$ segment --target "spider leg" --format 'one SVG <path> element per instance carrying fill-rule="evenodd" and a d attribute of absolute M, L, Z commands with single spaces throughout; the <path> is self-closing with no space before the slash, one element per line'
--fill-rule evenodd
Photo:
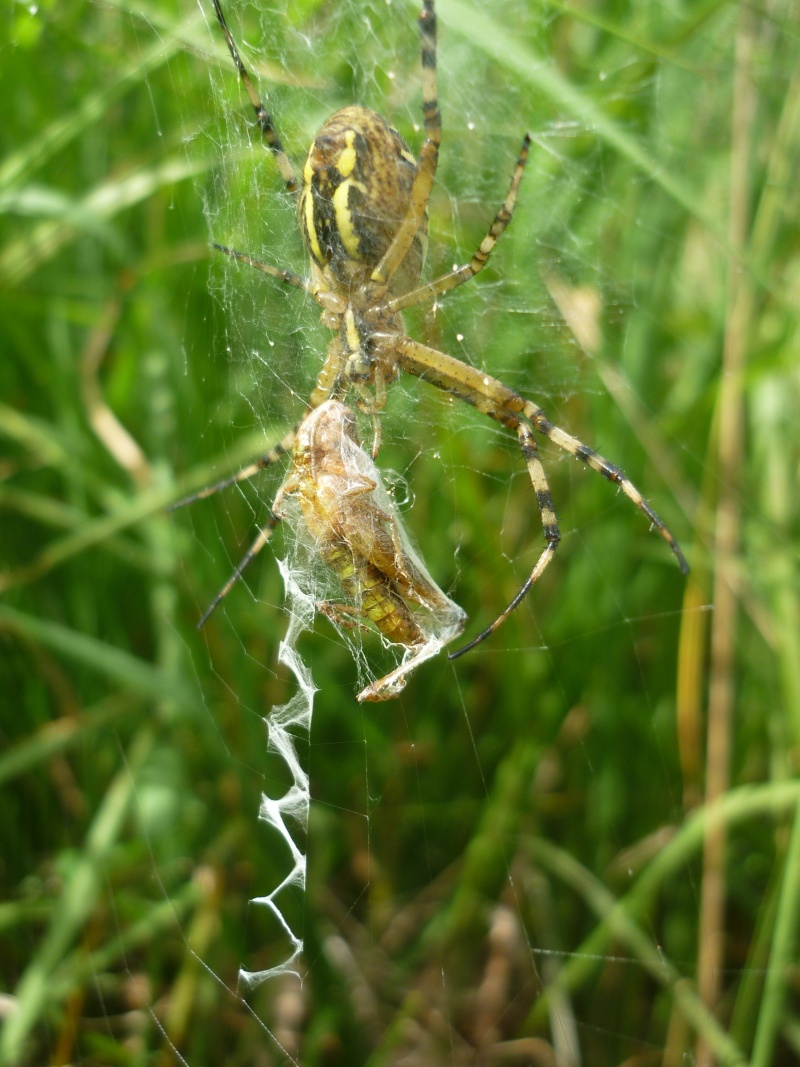
<path fill-rule="evenodd" d="M 266 524 L 260 529 L 257 537 L 235 569 L 233 573 L 202 615 L 196 628 L 201 630 L 211 615 L 242 575 L 245 569 L 270 539 L 275 528 L 281 520 L 282 516 L 273 510 Z"/>
<path fill-rule="evenodd" d="M 517 427 L 522 453 L 527 465 L 529 476 L 536 495 L 545 537 L 547 543 L 530 574 L 512 600 L 490 625 L 468 643 L 448 655 L 448 659 L 454 660 L 473 649 L 496 631 L 527 595 L 534 584 L 542 574 L 552 559 L 558 547 L 561 537 L 552 498 L 546 476 L 531 429 L 526 423 L 520 422 Z"/>
<path fill-rule="evenodd" d="M 313 296 L 314 288 L 310 281 L 290 271 L 279 268 L 259 260 L 251 255 L 214 242 L 211 246 L 216 250 L 282 281 L 287 284 L 303 290 Z"/>
<path fill-rule="evenodd" d="M 379 284 L 388 283 L 402 263 L 411 246 L 423 220 L 435 177 L 441 140 L 441 116 L 438 106 L 436 39 L 436 19 L 433 0 L 424 0 L 424 7 L 418 19 L 421 38 L 421 55 L 424 123 L 426 138 L 420 150 L 415 177 L 412 186 L 408 210 L 393 239 L 371 276 L 372 281 Z"/>
<path fill-rule="evenodd" d="M 297 427 L 291 431 L 279 442 L 254 462 L 235 474 L 197 492 L 171 505 L 168 510 L 174 510 L 206 498 L 230 486 L 251 478 L 260 471 L 274 464 L 292 450 L 297 436 Z M 197 625 L 198 630 L 203 627 L 212 613 L 238 580 L 247 566 L 269 540 L 275 527 L 281 519 L 279 512 L 279 504 L 284 494 L 282 487 L 275 499 L 267 523 L 260 530 L 258 536 L 244 556 L 229 579 L 204 612 Z"/>
<path fill-rule="evenodd" d="M 651 507 L 636 487 L 618 466 L 610 462 L 594 450 L 567 432 L 551 423 L 538 406 L 526 401 L 523 408 L 523 414 L 536 429 L 564 451 L 572 455 L 607 480 L 615 484 L 650 520 L 651 527 L 655 529 L 669 545 L 677 559 L 681 572 L 686 576 L 689 572 L 689 566 L 676 540 L 665 524 Z"/>
<path fill-rule="evenodd" d="M 544 473 L 537 454 L 529 448 L 532 439 L 525 434 L 526 423 L 562 449 L 614 484 L 647 516 L 651 524 L 669 545 L 677 560 L 682 573 L 687 575 L 689 567 L 676 540 L 668 528 L 621 469 L 607 460 L 582 442 L 550 422 L 541 409 L 483 371 L 405 337 L 399 340 L 397 347 L 399 363 L 404 370 L 463 400 L 518 434 L 542 516 L 548 545 L 526 583 L 496 623 L 489 627 L 486 635 L 492 632 L 518 604 L 547 565 L 556 547 L 558 529 Z"/>
<path fill-rule="evenodd" d="M 358 408 L 365 414 L 371 417 L 373 429 L 373 439 L 371 453 L 373 459 L 377 458 L 382 439 L 382 426 L 379 416 L 386 404 L 386 383 L 382 368 L 378 364 L 374 369 L 374 382 L 371 390 L 355 383 L 353 387 L 355 391 L 359 393 L 360 399 L 357 403 Z"/>
<path fill-rule="evenodd" d="M 203 499 L 207 498 L 237 483 L 251 479 L 254 475 L 281 460 L 283 456 L 291 452 L 297 435 L 297 428 L 294 428 L 279 442 L 252 463 L 235 474 L 191 494 L 168 506 L 168 511 L 174 511 Z"/>
<path fill-rule="evenodd" d="M 531 135 L 526 132 L 506 197 L 484 238 L 469 263 L 455 269 L 446 274 L 399 297 L 388 301 L 381 305 L 381 309 L 391 314 L 398 312 L 402 309 L 422 303 L 464 284 L 481 271 L 488 261 L 499 239 L 511 221 L 529 152 Z"/>
<path fill-rule="evenodd" d="M 299 181 L 293 166 L 284 149 L 271 117 L 264 107 L 254 87 L 249 74 L 243 63 L 224 15 L 219 0 L 213 0 L 214 9 L 235 65 L 256 114 L 256 120 L 264 140 L 273 155 L 288 192 L 296 195 L 299 189 Z"/>

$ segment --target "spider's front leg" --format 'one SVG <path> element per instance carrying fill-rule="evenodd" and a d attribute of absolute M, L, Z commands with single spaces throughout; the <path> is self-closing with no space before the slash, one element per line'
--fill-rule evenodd
<path fill-rule="evenodd" d="M 404 337 L 397 342 L 398 359 L 402 369 L 460 399 L 517 433 L 537 500 L 547 544 L 522 588 L 495 621 L 471 642 L 449 656 L 455 658 L 479 644 L 495 630 L 518 605 L 549 564 L 560 540 L 560 535 L 550 492 L 532 432 L 536 430 L 562 449 L 617 486 L 648 518 L 651 524 L 671 547 L 683 574 L 689 573 L 688 565 L 676 540 L 668 528 L 621 469 L 608 461 L 588 446 L 549 421 L 542 410 L 494 378 L 445 354 Z"/>
<path fill-rule="evenodd" d="M 357 312 L 349 303 L 340 317 L 337 336 L 330 343 L 326 358 L 309 401 L 309 410 L 317 409 L 328 400 L 335 399 L 345 401 L 351 391 L 357 395 L 356 407 L 371 419 L 373 428 L 372 459 L 376 458 L 380 448 L 382 432 L 380 417 L 385 407 L 387 386 L 399 377 L 396 355 L 396 340 L 403 335 L 403 327 L 399 316 L 368 307 Z"/>
<path fill-rule="evenodd" d="M 651 525 L 669 545 L 677 561 L 682 574 L 688 576 L 690 568 L 677 541 L 669 529 L 636 487 L 618 466 L 610 462 L 590 447 L 551 422 L 540 408 L 528 401 L 524 401 L 522 412 L 536 430 L 544 435 L 557 446 L 583 463 L 596 473 L 617 486 L 648 518 Z"/>
<path fill-rule="evenodd" d="M 242 481 L 248 481 L 261 471 L 281 461 L 283 457 L 292 451 L 297 434 L 297 427 L 294 427 L 285 437 L 253 462 L 233 475 L 226 477 L 187 496 L 168 506 L 168 511 L 174 511 L 209 497 Z"/>
<path fill-rule="evenodd" d="M 219 481 L 170 505 L 169 510 L 175 510 L 207 498 L 231 486 L 250 479 L 259 472 L 281 461 L 283 457 L 293 451 L 297 435 L 296 427 L 280 441 L 255 461 L 235 474 Z M 282 489 L 273 503 L 267 523 L 259 529 L 258 535 L 223 587 L 217 594 L 203 613 L 197 625 L 198 630 L 203 627 L 213 612 L 242 575 L 245 569 L 270 539 L 275 528 L 281 520 L 278 506 Z"/>
<path fill-rule="evenodd" d="M 536 497 L 546 542 L 546 546 L 528 577 L 510 602 L 492 623 L 466 644 L 448 655 L 450 661 L 458 658 L 480 644 L 497 630 L 528 594 L 534 584 L 541 576 L 554 556 L 561 539 L 557 518 L 552 497 L 533 433 L 526 423 L 519 421 L 516 426 L 522 453 Z"/>
<path fill-rule="evenodd" d="M 208 606 L 197 624 L 197 629 L 202 629 L 211 615 L 241 577 L 244 571 L 254 558 L 269 541 L 276 527 L 282 519 L 281 515 L 275 511 L 273 506 L 269 518 L 265 524 L 259 530 L 258 535 L 239 563 L 230 577 Z"/>

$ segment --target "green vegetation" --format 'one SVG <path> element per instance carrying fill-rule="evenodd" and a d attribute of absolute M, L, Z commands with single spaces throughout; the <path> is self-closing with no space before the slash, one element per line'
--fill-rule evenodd
<path fill-rule="evenodd" d="M 327 340 L 313 305 L 209 250 L 211 239 L 230 241 L 282 266 L 303 270 L 300 240 L 274 167 L 248 143 L 249 108 L 206 3 L 48 0 L 8 8 L 0 23 L 4 109 L 0 166 L 0 506 L 0 795 L 1 1063 L 254 1065 L 313 1064 L 681 1064 L 694 1052 L 720 1064 L 786 1065 L 800 1058 L 797 927 L 800 910 L 800 583 L 798 571 L 800 424 L 800 10 L 789 0 L 762 7 L 715 0 L 670 4 L 438 0 L 444 149 L 431 215 L 430 277 L 469 257 L 502 197 L 525 127 L 535 141 L 516 216 L 484 277 L 407 321 L 412 335 L 496 374 L 624 469 L 677 535 L 694 569 L 684 581 L 668 549 L 620 493 L 544 442 L 542 450 L 564 538 L 544 581 L 491 640 L 453 665 L 442 656 L 423 666 L 397 702 L 356 706 L 356 669 L 346 645 L 325 619 L 299 643 L 318 688 L 311 741 L 299 746 L 312 783 L 307 892 L 282 895 L 286 917 L 304 935 L 303 980 L 270 980 L 244 1000 L 236 994 L 237 969 L 276 966 L 289 952 L 280 927 L 248 899 L 268 893 L 287 873 L 287 848 L 256 820 L 261 791 L 280 796 L 289 775 L 266 747 L 263 716 L 295 691 L 276 654 L 285 626 L 282 581 L 268 547 L 201 634 L 194 623 L 263 522 L 278 481 L 269 475 L 173 514 L 166 505 L 232 471 L 282 436 L 300 413 Z M 379 463 L 409 488 L 405 518 L 435 579 L 469 612 L 472 635 L 507 603 L 532 567 L 542 543 L 536 506 L 515 439 L 414 380 L 391 390 Z M 421 94 L 414 0 L 282 0 L 244 8 L 230 0 L 229 15 L 296 162 L 325 114 L 355 99 L 384 111 L 416 147 Z"/>

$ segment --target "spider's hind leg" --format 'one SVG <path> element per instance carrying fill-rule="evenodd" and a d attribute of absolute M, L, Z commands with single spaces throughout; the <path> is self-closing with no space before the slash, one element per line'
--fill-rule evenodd
<path fill-rule="evenodd" d="M 272 154 L 288 192 L 295 195 L 299 192 L 300 183 L 293 166 L 284 149 L 271 116 L 267 111 L 257 93 L 249 73 L 242 60 L 224 14 L 219 0 L 212 0 L 216 16 L 225 38 L 230 53 L 254 110 L 257 123 L 263 139 Z"/>
<path fill-rule="evenodd" d="M 438 104 L 437 70 L 436 19 L 433 0 L 425 0 L 418 21 L 420 33 L 423 98 L 423 117 L 426 137 L 420 149 L 408 209 L 389 246 L 371 276 L 371 281 L 380 285 L 389 283 L 405 258 L 423 222 L 436 173 L 442 133 L 442 122 Z"/>

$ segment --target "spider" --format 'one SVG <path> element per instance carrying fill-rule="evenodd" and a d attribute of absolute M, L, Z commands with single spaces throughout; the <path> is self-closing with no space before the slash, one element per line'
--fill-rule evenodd
<path fill-rule="evenodd" d="M 417 161 L 398 132 L 380 114 L 360 106 L 348 106 L 332 115 L 316 134 L 299 177 L 285 151 L 273 121 L 257 93 L 242 60 L 218 0 L 212 3 L 231 55 L 256 116 L 256 122 L 289 193 L 296 199 L 302 236 L 311 261 L 308 279 L 221 244 L 214 248 L 312 296 L 322 309 L 322 323 L 335 332 L 307 404 L 306 414 L 330 400 L 341 401 L 354 392 L 358 408 L 372 417 L 374 428 L 373 457 L 380 447 L 380 417 L 389 384 L 406 372 L 466 402 L 517 435 L 543 525 L 545 546 L 520 590 L 489 626 L 448 657 L 454 659 L 488 638 L 521 602 L 551 562 L 560 540 L 558 521 L 534 434 L 540 434 L 622 490 L 670 546 L 684 575 L 689 567 L 673 535 L 621 469 L 550 421 L 539 406 L 479 369 L 406 336 L 401 311 L 439 297 L 470 281 L 483 269 L 512 217 L 532 138 L 525 134 L 505 199 L 470 262 L 428 282 L 420 282 L 427 241 L 427 207 L 436 172 L 441 135 L 441 117 L 437 102 L 436 19 L 433 0 L 425 0 L 419 17 L 425 137 Z M 237 474 L 188 499 L 198 499 L 253 475 L 293 449 L 297 428 L 272 449 Z M 276 520 L 274 514 L 200 621 L 202 625 L 267 540 Z"/>

